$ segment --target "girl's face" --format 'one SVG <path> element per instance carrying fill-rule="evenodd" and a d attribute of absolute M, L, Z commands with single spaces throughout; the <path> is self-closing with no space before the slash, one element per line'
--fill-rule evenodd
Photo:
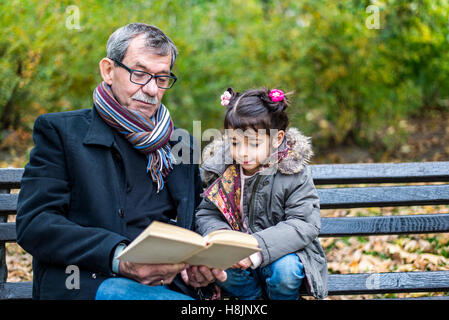
<path fill-rule="evenodd" d="M 251 175 L 257 172 L 259 168 L 270 155 L 282 142 L 284 138 L 284 131 L 280 130 L 274 135 L 272 141 L 270 141 L 270 136 L 263 131 L 258 132 L 253 129 L 248 129 L 244 131 L 237 129 L 226 129 L 226 135 L 229 143 L 232 156 L 235 162 L 241 166 L 245 175 Z"/>

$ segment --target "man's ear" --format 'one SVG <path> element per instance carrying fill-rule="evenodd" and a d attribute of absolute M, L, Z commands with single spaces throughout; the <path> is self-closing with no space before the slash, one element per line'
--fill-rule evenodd
<path fill-rule="evenodd" d="M 272 144 L 275 149 L 279 147 L 282 143 L 284 139 L 285 135 L 285 134 L 284 130 L 278 130 L 276 135 L 274 136 L 272 140 Z"/>
<path fill-rule="evenodd" d="M 107 58 L 103 58 L 99 63 L 100 71 L 102 77 L 105 82 L 109 85 L 111 86 L 114 75 L 114 63 L 111 59 Z"/>

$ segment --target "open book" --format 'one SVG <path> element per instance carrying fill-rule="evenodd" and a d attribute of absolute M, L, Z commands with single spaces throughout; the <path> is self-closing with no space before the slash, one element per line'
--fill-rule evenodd
<path fill-rule="evenodd" d="M 220 230 L 214 231 L 204 237 L 197 233 L 180 227 L 164 223 L 158 221 L 154 221 L 133 241 L 124 249 L 118 257 L 119 260 L 128 261 L 138 263 L 161 264 L 168 264 L 185 262 L 191 265 L 203 265 L 213 268 L 226 269 L 234 264 L 256 252 L 260 251 L 257 240 L 249 234 L 231 230 Z"/>

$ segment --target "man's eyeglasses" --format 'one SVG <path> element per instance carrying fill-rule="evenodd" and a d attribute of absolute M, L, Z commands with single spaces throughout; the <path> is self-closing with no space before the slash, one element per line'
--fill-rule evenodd
<path fill-rule="evenodd" d="M 119 66 L 127 70 L 130 74 L 130 82 L 141 85 L 145 85 L 151 81 L 154 78 L 157 86 L 162 89 L 169 89 L 173 86 L 177 79 L 175 75 L 170 72 L 170 75 L 155 75 L 139 70 L 135 70 L 128 67 L 122 63 L 114 59 L 111 59 Z"/>

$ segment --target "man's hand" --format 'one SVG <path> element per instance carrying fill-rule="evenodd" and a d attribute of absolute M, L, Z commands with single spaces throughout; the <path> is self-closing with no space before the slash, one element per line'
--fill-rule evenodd
<path fill-rule="evenodd" d="M 214 281 L 218 280 L 222 282 L 226 281 L 227 277 L 226 272 L 220 269 L 211 269 L 205 266 L 193 266 L 189 267 L 181 272 L 181 275 L 185 283 L 194 287 L 204 287 L 211 283 L 216 282 Z"/>
<path fill-rule="evenodd" d="M 249 257 L 246 258 L 240 261 L 232 266 L 230 267 L 233 268 L 240 268 L 244 270 L 252 266 L 252 262 Z"/>
<path fill-rule="evenodd" d="M 156 286 L 166 284 L 170 284 L 178 273 L 186 269 L 188 265 L 184 263 L 176 264 L 145 264 L 133 263 L 125 261 L 121 261 L 119 265 L 119 273 L 123 276 L 135 280 L 140 283 L 152 286 Z"/>

